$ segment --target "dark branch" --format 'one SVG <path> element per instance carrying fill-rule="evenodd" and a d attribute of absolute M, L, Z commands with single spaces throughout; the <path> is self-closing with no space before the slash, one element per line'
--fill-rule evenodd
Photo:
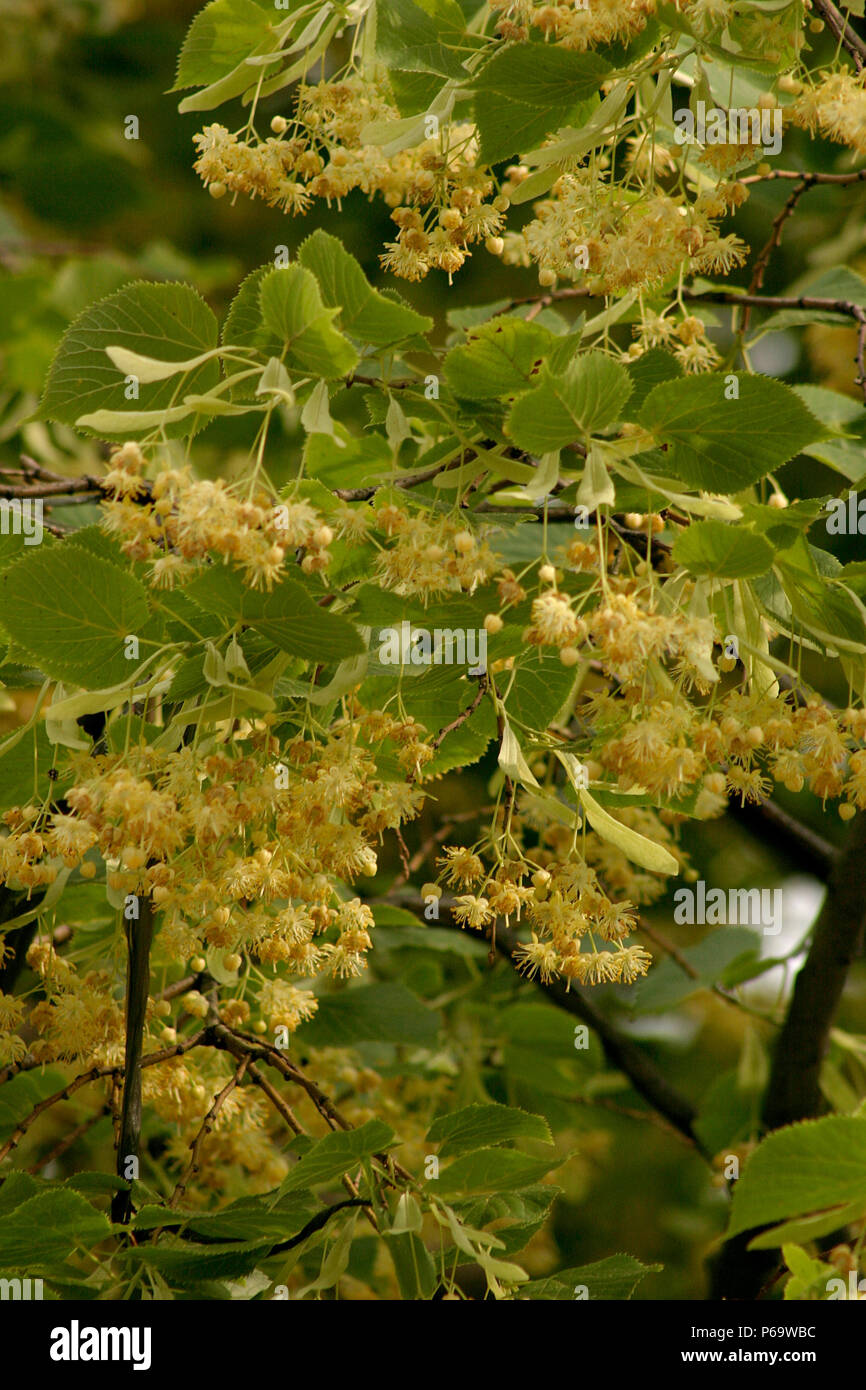
<path fill-rule="evenodd" d="M 820 1070 L 829 1041 L 829 1034 L 852 963 L 861 947 L 866 919 L 866 897 L 864 893 L 863 860 L 866 853 L 866 816 L 860 815 L 854 819 L 851 835 L 830 876 L 828 891 L 813 930 L 811 948 L 796 981 L 788 1013 L 778 1041 L 763 1110 L 763 1120 L 769 1130 L 820 1114 L 824 1107 L 820 1084 Z"/>
<path fill-rule="evenodd" d="M 800 822 L 772 801 L 766 800 L 758 804 L 748 803 L 742 805 L 731 799 L 728 813 L 748 831 L 782 853 L 801 869 L 813 874 L 822 881 L 826 881 L 838 857 L 837 849 L 815 831 Z"/>
<path fill-rule="evenodd" d="M 154 925 L 152 906 L 148 898 L 140 898 L 140 917 L 126 922 L 128 957 L 126 1003 L 126 1033 L 124 1082 L 120 1130 L 117 1151 L 117 1174 L 125 1180 L 129 1175 L 125 1172 L 128 1158 L 138 1158 L 141 1132 L 142 1101 L 141 1092 L 141 1069 L 144 1031 L 150 979 L 150 954 Z M 112 1203 L 112 1219 L 119 1223 L 127 1223 L 131 1214 L 131 1195 L 128 1188 L 115 1193 Z"/>

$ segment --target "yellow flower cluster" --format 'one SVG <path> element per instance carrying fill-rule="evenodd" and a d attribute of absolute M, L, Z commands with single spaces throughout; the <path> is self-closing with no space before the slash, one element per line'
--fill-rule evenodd
<path fill-rule="evenodd" d="M 393 545 L 381 551 L 376 569 L 383 586 L 403 595 L 426 595 L 457 590 L 471 591 L 489 579 L 496 567 L 496 559 L 486 540 L 447 517 L 440 518 L 424 512 L 411 513 L 393 504 L 387 504 L 376 511 L 376 527 L 393 540 Z"/>
<path fill-rule="evenodd" d="M 608 598 L 584 617 L 575 612 L 571 598 L 553 587 L 537 597 L 531 607 L 531 626 L 526 630 L 526 641 L 539 646 L 557 646 L 565 665 L 575 664 L 583 644 L 589 643 L 584 654 L 602 662 L 605 669 L 621 686 L 644 686 L 648 678 L 648 663 L 671 659 L 681 676 L 704 689 L 719 678 L 713 662 L 714 625 L 709 618 L 694 618 L 678 611 L 662 612 L 651 609 L 652 597 L 639 600 L 632 581 L 620 582 L 621 592 L 613 592 L 617 581 L 611 581 Z M 576 568 L 583 568 L 585 544 L 577 541 L 580 553 L 573 556 Z"/>
<path fill-rule="evenodd" d="M 496 26 L 497 31 L 503 38 L 526 39 L 531 29 L 536 29 L 547 38 L 552 38 L 564 48 L 582 51 L 594 45 L 628 40 L 642 31 L 648 19 L 655 11 L 655 0 L 581 0 L 555 4 L 537 3 L 533 0 L 487 0 L 492 10 L 503 13 Z"/>
<path fill-rule="evenodd" d="M 211 949 L 221 952 L 224 966 L 237 969 L 246 957 L 294 976 L 357 975 L 371 946 L 372 912 L 357 898 L 345 901 L 335 892 L 335 880 L 348 883 L 377 871 L 376 840 L 417 813 L 422 794 L 409 783 L 381 781 L 370 749 L 389 739 L 414 776 L 425 748 L 419 725 L 374 710 L 333 729 L 326 741 L 296 738 L 281 763 L 279 742 L 263 727 L 253 732 L 245 756 L 219 751 L 200 756 L 190 746 L 172 753 L 141 745 L 121 754 L 80 757 L 77 778 L 67 794 L 68 812 L 47 813 L 35 806 L 14 808 L 3 817 L 9 833 L 0 841 L 0 875 L 17 890 L 46 880 L 33 870 L 78 866 L 91 878 L 101 858 L 109 890 L 121 900 L 148 896 L 160 918 L 156 953 L 165 964 L 183 963 Z M 51 953 L 41 963 L 60 995 L 51 1005 L 51 1032 L 59 1056 L 94 1052 L 92 1032 L 81 1033 L 75 1020 L 86 1012 L 102 1036 L 107 1025 L 96 1007 L 96 997 L 107 981 L 94 978 L 74 985 L 74 1000 L 66 999 L 73 978 L 65 961 Z M 258 999 L 261 1015 L 294 1028 L 315 1009 L 315 998 L 296 989 L 282 995 L 276 985 Z M 186 995 L 187 1013 L 206 1016 L 207 1000 Z M 234 1002 L 235 1024 L 247 1021 Z"/>
<path fill-rule="evenodd" d="M 755 697 L 734 689 L 716 700 L 711 717 L 689 703 L 660 699 L 641 706 L 635 719 L 612 696 L 599 694 L 594 699 L 599 758 L 604 767 L 616 775 L 623 790 L 639 786 L 671 801 L 698 789 L 697 813 L 704 817 L 723 813 L 729 794 L 754 802 L 770 794 L 774 781 L 797 793 L 806 787 L 822 800 L 846 798 L 840 807 L 866 808 L 866 752 L 861 748 L 866 734 L 866 711 L 859 709 L 834 710 L 816 699 L 801 706 L 789 695 Z"/>
<path fill-rule="evenodd" d="M 866 77 L 863 73 L 855 75 L 846 70 L 832 73 L 822 73 L 818 82 L 803 89 L 793 104 L 785 110 L 785 120 L 812 133 L 818 132 L 825 137 L 847 145 L 859 155 L 866 155 Z"/>
<path fill-rule="evenodd" d="M 528 858 L 503 862 L 492 872 L 488 872 L 479 854 L 465 847 L 448 846 L 439 861 L 445 883 L 475 890 L 456 896 L 453 913 L 460 926 L 478 930 L 500 917 L 526 914 L 532 927 L 532 942 L 517 946 L 515 956 L 519 969 L 545 983 L 556 977 L 585 984 L 619 981 L 628 984 L 645 974 L 652 957 L 640 947 L 622 944 L 636 927 L 636 916 L 630 902 L 614 903 L 602 888 L 591 863 L 574 853 L 571 832 L 562 838 L 548 826 L 541 837 L 549 843 L 559 841 L 558 852 L 541 849 L 532 853 L 535 864 Z M 606 861 L 600 841 L 591 847 L 606 870 L 617 869 L 618 851 Z M 597 939 L 615 948 L 598 950 Z"/>
<path fill-rule="evenodd" d="M 637 200 L 620 186 L 601 180 L 588 170 L 561 175 L 551 190 L 552 196 L 535 204 L 535 216 L 520 233 L 507 237 L 503 258 L 508 264 L 537 263 L 543 285 L 554 285 L 558 276 L 583 283 L 592 295 L 655 286 L 675 274 L 722 273 L 744 263 L 748 248 L 733 234 L 721 236 L 713 222 L 741 201 L 746 192 L 742 185 L 725 185 L 688 206 L 660 190 Z"/>
<path fill-rule="evenodd" d="M 309 572 L 327 567 L 333 534 L 313 507 L 304 502 L 276 505 L 262 492 L 249 501 L 242 498 L 221 480 L 195 479 L 187 469 L 164 469 L 150 485 L 139 476 L 140 457 L 130 464 L 131 451 L 139 446 L 126 444 L 114 457 L 104 483 L 114 496 L 103 507 L 103 527 L 119 537 L 126 553 L 133 559 L 149 561 L 153 585 L 169 588 L 192 577 L 197 565 L 216 555 L 240 569 L 251 588 L 270 587 L 282 576 L 287 548 L 302 547 L 306 552 L 302 566 Z"/>
<path fill-rule="evenodd" d="M 638 340 L 625 355 L 628 360 L 654 347 L 663 347 L 672 352 L 687 374 L 715 369 L 721 359 L 715 345 L 707 338 L 706 325 L 694 315 L 682 315 L 679 320 L 665 312 L 660 315 L 646 307 L 633 330 Z"/>
<path fill-rule="evenodd" d="M 300 87 L 295 120 L 278 117 L 272 122 L 273 137 L 255 143 L 237 136 L 218 123 L 207 127 L 194 139 L 199 156 L 194 166 L 214 197 L 239 192 L 297 214 L 306 212 L 315 198 L 339 204 L 354 189 L 371 197 L 378 192 L 393 212 L 399 231 L 381 258 L 384 266 L 406 280 L 420 280 L 433 268 L 452 274 L 462 266 L 473 243 L 489 241 L 494 252 L 507 204 L 493 197 L 495 186 L 490 173 L 477 165 L 477 140 L 473 125 L 448 123 L 410 148 L 388 155 L 366 135 L 371 126 L 399 119 L 399 113 L 383 90 L 355 74 L 338 81 Z"/>
<path fill-rule="evenodd" d="M 538 265 L 541 286 L 552 287 L 558 277 L 583 283 L 591 295 L 657 288 L 679 275 L 723 275 L 744 264 L 748 249 L 736 235 L 721 233 L 718 223 L 738 207 L 747 190 L 729 181 L 740 169 L 762 158 L 762 146 L 749 140 L 711 143 L 692 153 L 703 169 L 691 192 L 671 186 L 680 159 L 658 138 L 654 114 L 636 109 L 647 118 L 617 151 L 615 139 L 597 149 L 585 170 L 566 159 L 550 194 L 534 205 L 534 218 L 520 231 L 506 229 L 505 216 L 529 168 L 512 165 L 502 184 L 480 160 L 476 126 L 420 114 L 406 147 L 389 153 L 388 133 L 405 135 L 398 107 L 383 75 L 373 80 L 350 69 L 340 79 L 300 85 L 293 117 L 275 116 L 268 139 L 213 123 L 196 136 L 196 169 L 214 197 L 242 193 L 294 213 L 305 213 L 316 198 L 339 204 L 353 190 L 385 199 L 399 230 L 380 257 L 384 269 L 413 282 L 437 268 L 452 277 L 479 243 L 511 265 Z M 731 0 L 675 0 L 695 32 L 713 43 L 736 21 L 736 43 L 784 70 L 758 102 L 783 110 L 784 121 L 848 144 L 855 152 L 866 153 L 866 89 L 863 76 L 843 68 L 822 73 L 817 81 L 793 75 L 807 41 L 797 6 L 772 14 L 739 12 Z M 539 37 L 563 49 L 580 51 L 633 40 L 656 12 L 656 0 L 568 0 L 552 5 L 529 0 L 487 0 L 496 17 L 494 31 L 506 44 L 523 45 Z M 707 367 L 695 352 L 692 371 Z M 782 92 L 798 98 L 782 108 Z"/>

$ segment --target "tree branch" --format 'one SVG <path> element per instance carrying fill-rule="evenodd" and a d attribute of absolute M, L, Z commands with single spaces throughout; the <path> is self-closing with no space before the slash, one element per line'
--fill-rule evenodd
<path fill-rule="evenodd" d="M 861 946 L 866 920 L 866 888 L 861 871 L 866 847 L 866 815 L 855 818 L 850 839 L 833 867 L 825 899 L 813 929 L 810 950 L 796 980 L 794 990 L 776 1046 L 761 1118 L 768 1131 L 822 1114 L 825 1107 L 820 1087 L 820 1072 L 834 1018 L 851 965 Z M 723 1245 L 713 1264 L 711 1298 L 753 1300 L 759 1296 L 778 1265 L 778 1251 L 748 1251 L 756 1231 L 746 1231 Z"/>
<path fill-rule="evenodd" d="M 831 0 L 813 0 L 813 7 L 825 20 L 835 37 L 840 40 L 853 60 L 858 72 L 862 71 L 866 62 L 866 44 L 846 20 Z"/>
<path fill-rule="evenodd" d="M 681 294 L 684 299 L 732 305 L 738 307 L 755 307 L 771 309 L 787 309 L 816 310 L 844 315 L 853 319 L 857 324 L 857 347 L 855 361 L 858 371 L 853 383 L 859 386 L 866 402 L 866 308 L 851 301 L 812 296 L 777 296 L 752 294 L 738 291 L 708 290 L 700 291 L 684 287 Z"/>
<path fill-rule="evenodd" d="M 798 867 L 826 882 L 839 856 L 837 849 L 815 831 L 797 820 L 771 800 L 764 800 L 757 804 L 749 803 L 741 804 L 731 799 L 727 812 L 746 829 L 768 844 L 779 850 Z"/>
<path fill-rule="evenodd" d="M 769 1130 L 820 1114 L 825 1107 L 820 1087 L 820 1070 L 828 1045 L 829 1035 L 851 965 L 860 950 L 866 922 L 866 894 L 864 890 L 863 861 L 866 850 L 866 815 L 856 816 L 849 840 L 831 872 L 827 894 L 815 924 L 808 956 L 797 977 L 789 1009 L 777 1045 L 763 1108 L 763 1120 Z"/>
<path fill-rule="evenodd" d="M 128 1176 L 125 1169 L 130 1158 L 138 1159 L 140 1142 L 142 1105 L 141 1094 L 141 1069 L 144 1031 L 150 979 L 150 952 L 154 927 L 153 909 L 149 898 L 139 898 L 140 916 L 125 923 L 128 955 L 126 1002 L 126 1030 L 124 1082 L 119 1139 L 117 1147 L 117 1175 L 125 1180 Z M 131 1213 L 131 1193 L 127 1187 L 116 1193 L 112 1201 L 112 1220 L 119 1223 L 128 1223 Z"/>

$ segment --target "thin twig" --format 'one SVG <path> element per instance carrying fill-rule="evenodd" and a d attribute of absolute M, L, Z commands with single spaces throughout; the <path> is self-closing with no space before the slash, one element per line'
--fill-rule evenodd
<path fill-rule="evenodd" d="M 80 1088 L 95 1081 L 109 1077 L 124 1076 L 124 1065 L 91 1068 L 74 1078 L 57 1091 L 37 1104 L 19 1123 L 16 1129 L 0 1149 L 0 1162 L 18 1144 L 35 1121 L 55 1104 L 70 1098 Z M 179 1056 L 196 1047 L 203 1045 L 207 1030 L 203 1029 L 196 1034 L 169 1048 L 145 1055 L 139 1062 L 139 1068 L 155 1065 Z M 41 1064 L 24 1058 L 17 1070 L 29 1070 Z"/>
<path fill-rule="evenodd" d="M 282 1118 L 295 1135 L 301 1135 L 305 1132 L 290 1106 L 279 1094 L 254 1062 L 249 1064 L 249 1076 L 264 1093 Z"/>
<path fill-rule="evenodd" d="M 831 0 L 813 0 L 813 6 L 824 18 L 833 35 L 839 39 L 851 57 L 858 71 L 862 71 L 866 62 L 866 45 Z"/>
<path fill-rule="evenodd" d="M 697 290 L 686 288 L 682 292 L 683 298 L 695 301 L 726 304 L 739 307 L 749 306 L 770 309 L 789 309 L 816 310 L 850 317 L 857 322 L 857 347 L 855 361 L 858 371 L 853 383 L 859 386 L 866 402 L 866 308 L 849 300 L 804 295 L 796 296 L 757 295 L 733 290 Z"/>
<path fill-rule="evenodd" d="M 439 748 L 449 734 L 455 731 L 468 721 L 479 707 L 489 687 L 483 676 L 479 679 L 478 689 L 472 700 L 451 723 L 443 728 L 432 742 L 431 746 L 435 751 Z"/>
<path fill-rule="evenodd" d="M 203 1143 L 213 1130 L 220 1112 L 228 1098 L 241 1082 L 249 1064 L 249 1058 L 244 1057 L 241 1061 L 234 1075 L 216 1096 L 190 1146 L 191 1155 L 189 1165 L 177 1184 L 167 1204 L 172 1209 L 176 1207 L 191 1180 L 199 1170 L 199 1160 Z"/>
<path fill-rule="evenodd" d="M 762 288 L 766 271 L 773 253 L 780 245 L 785 223 L 794 213 L 801 197 L 806 191 L 809 185 L 802 179 L 789 195 L 782 208 L 773 221 L 770 236 L 755 261 L 748 289 L 749 295 L 756 295 Z M 739 335 L 741 341 L 748 330 L 752 310 L 751 306 L 745 306 L 740 320 Z"/>
<path fill-rule="evenodd" d="M 83 1121 L 71 1131 L 52 1148 L 50 1152 L 28 1168 L 27 1172 L 34 1175 L 40 1173 L 51 1163 L 55 1161 L 71 1148 L 74 1144 L 107 1115 L 111 1115 L 111 1105 L 104 1105 L 96 1112 Z"/>

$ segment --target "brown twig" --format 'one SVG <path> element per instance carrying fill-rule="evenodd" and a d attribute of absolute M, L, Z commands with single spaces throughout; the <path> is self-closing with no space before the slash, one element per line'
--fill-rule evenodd
<path fill-rule="evenodd" d="M 380 483 L 351 488 L 332 488 L 333 495 L 345 501 L 369 500 L 382 487 L 390 486 L 400 490 L 408 490 L 441 474 L 461 467 L 465 460 L 465 450 L 457 458 L 443 464 L 437 464 L 419 472 L 408 476 L 385 479 Z"/>
<path fill-rule="evenodd" d="M 216 1023 L 208 1026 L 204 1031 L 204 1039 L 208 1044 L 222 1048 L 239 1059 L 247 1055 L 251 1061 L 263 1061 L 275 1067 L 291 1082 L 304 1090 L 319 1113 L 331 1129 L 352 1130 L 352 1126 L 326 1094 L 295 1064 L 288 1061 L 279 1049 L 221 1023 Z M 387 1170 L 404 1180 L 414 1182 L 412 1175 L 390 1156 L 385 1154 L 373 1154 L 374 1158 Z"/>
<path fill-rule="evenodd" d="M 34 1175 L 41 1172 L 51 1163 L 57 1160 L 104 1117 L 111 1114 L 111 1105 L 105 1105 L 78 1125 L 53 1147 L 49 1153 L 28 1168 L 27 1172 Z"/>
<path fill-rule="evenodd" d="M 726 304 L 738 307 L 756 307 L 768 309 L 789 309 L 816 310 L 846 316 L 857 322 L 857 347 L 855 362 L 858 370 L 854 382 L 859 386 L 866 402 L 866 308 L 851 301 L 806 295 L 794 296 L 757 295 L 738 291 L 710 290 L 701 291 L 685 288 L 682 292 L 683 297 L 690 300 Z"/>
<path fill-rule="evenodd" d="M 755 261 L 747 293 L 754 296 L 761 290 L 769 263 L 773 253 L 780 245 L 785 223 L 794 213 L 801 197 L 810 186 L 802 179 L 789 195 L 782 208 L 773 221 L 770 236 Z M 739 334 L 741 341 L 748 330 L 752 310 L 751 306 L 746 306 L 740 319 Z"/>
<path fill-rule="evenodd" d="M 189 1165 L 177 1184 L 167 1204 L 172 1209 L 176 1207 L 191 1180 L 199 1170 L 199 1161 L 203 1144 L 214 1128 L 220 1112 L 228 1098 L 242 1081 L 249 1064 L 249 1058 L 245 1057 L 241 1061 L 234 1075 L 216 1096 L 190 1146 L 191 1155 Z"/>
<path fill-rule="evenodd" d="M 83 1086 L 107 1077 L 124 1076 L 124 1065 L 94 1067 L 74 1078 L 59 1090 L 36 1105 L 20 1122 L 17 1128 L 0 1149 L 0 1162 L 4 1159 L 41 1115 L 55 1104 L 67 1099 Z M 141 1057 L 139 1067 L 144 1068 L 181 1055 L 195 1047 L 202 1045 L 206 1029 L 169 1048 Z M 27 1070 L 42 1063 L 33 1063 L 31 1059 L 27 1066 L 22 1065 L 20 1070 Z"/>
<path fill-rule="evenodd" d="M 0 1148 L 0 1162 L 4 1159 L 26 1134 L 29 1129 L 38 1118 L 55 1104 L 68 1099 L 84 1086 L 113 1074 L 115 1067 L 93 1067 L 38 1103 L 20 1122 L 12 1134 Z"/>
<path fill-rule="evenodd" d="M 813 0 L 813 6 L 824 18 L 833 35 L 839 39 L 851 57 L 858 71 L 862 71 L 866 62 L 866 45 L 831 0 Z"/>
<path fill-rule="evenodd" d="M 667 954 L 690 979 L 700 979 L 700 973 L 668 938 L 641 918 L 638 924 L 638 930 Z"/>
<path fill-rule="evenodd" d="M 254 1062 L 249 1064 L 249 1076 L 253 1081 L 264 1093 L 286 1124 L 295 1135 L 301 1135 L 305 1132 L 288 1103 L 283 1099 Z"/>
<path fill-rule="evenodd" d="M 866 168 L 842 173 L 828 173 L 816 171 L 773 170 L 760 174 L 745 175 L 738 181 L 746 185 L 777 180 L 802 181 L 809 188 L 818 185 L 846 185 L 858 182 L 866 181 Z"/>
<path fill-rule="evenodd" d="M 677 1128 L 671 1124 L 661 1115 L 654 1110 L 639 1110 L 632 1107 L 622 1106 L 604 1097 L 593 1097 L 577 1094 L 568 1098 L 571 1103 L 582 1105 L 592 1108 L 599 1108 L 632 1120 L 651 1124 L 677 1139 L 677 1141 L 692 1147 L 692 1142 Z"/>
<path fill-rule="evenodd" d="M 187 976 L 167 986 L 161 991 L 153 996 L 155 1002 L 164 1000 L 169 1001 L 192 990 L 199 988 L 204 978 L 204 971 Z"/>
<path fill-rule="evenodd" d="M 478 690 L 472 700 L 453 721 L 442 729 L 430 745 L 434 750 L 438 750 L 441 745 L 449 734 L 455 731 L 468 721 L 479 707 L 489 687 L 483 675 L 479 680 Z"/>

